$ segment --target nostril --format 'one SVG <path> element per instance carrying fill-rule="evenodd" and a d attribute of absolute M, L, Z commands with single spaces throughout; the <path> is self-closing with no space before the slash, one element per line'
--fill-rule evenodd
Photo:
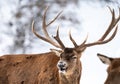
<path fill-rule="evenodd" d="M 59 62 L 58 65 L 58 67 L 62 67 L 60 68 L 65 67 L 66 64 L 62 62 Z"/>
<path fill-rule="evenodd" d="M 59 67 L 64 67 L 64 65 L 62 64 L 58 64 Z"/>

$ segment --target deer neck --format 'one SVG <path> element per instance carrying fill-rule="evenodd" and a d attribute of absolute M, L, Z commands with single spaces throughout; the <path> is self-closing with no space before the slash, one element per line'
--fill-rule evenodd
<path fill-rule="evenodd" d="M 72 72 L 67 72 L 66 74 L 60 73 L 59 74 L 59 81 L 60 79 L 59 84 L 79 84 L 80 76 L 80 71 L 77 69 L 76 69 Z"/>

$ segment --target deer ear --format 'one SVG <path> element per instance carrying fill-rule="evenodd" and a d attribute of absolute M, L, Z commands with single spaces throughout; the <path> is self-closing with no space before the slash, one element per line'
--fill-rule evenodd
<path fill-rule="evenodd" d="M 104 55 L 98 53 L 97 55 L 101 61 L 105 64 L 110 65 L 113 59 L 113 58 L 108 57 Z"/>
<path fill-rule="evenodd" d="M 60 54 L 64 51 L 61 50 L 51 49 L 50 48 L 51 52 L 54 52 L 59 58 L 60 56 Z"/>

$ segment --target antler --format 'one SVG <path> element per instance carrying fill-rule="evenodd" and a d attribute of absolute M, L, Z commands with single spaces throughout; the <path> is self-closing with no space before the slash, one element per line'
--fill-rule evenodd
<path fill-rule="evenodd" d="M 69 31 L 69 37 L 72 42 L 74 46 L 74 47 L 78 47 L 78 46 L 74 39 L 72 38 L 71 31 Z"/>
<path fill-rule="evenodd" d="M 69 37 L 73 44 L 76 49 L 77 47 L 81 46 L 86 43 L 88 36 L 87 34 L 87 36 L 83 42 L 79 45 L 77 45 L 77 44 L 73 38 L 72 39 L 71 31 L 69 31 Z"/>
<path fill-rule="evenodd" d="M 43 17 L 42 28 L 45 35 L 45 37 L 42 36 L 35 32 L 34 24 L 35 24 L 33 20 L 32 25 L 32 32 L 39 38 L 49 43 L 58 48 L 64 49 L 65 47 L 59 37 L 58 33 L 59 33 L 57 29 L 57 38 L 59 39 L 55 39 L 60 41 L 56 41 L 59 43 L 57 43 L 51 38 L 50 37 L 47 31 L 47 27 L 53 23 L 59 16 L 61 13 L 61 12 L 57 14 L 57 16 L 47 24 L 46 23 L 46 13 L 48 9 L 48 7 L 46 7 Z M 60 42 L 61 42 L 61 43 L 60 44 Z"/>
<path fill-rule="evenodd" d="M 117 32 L 118 27 L 117 24 L 120 19 L 120 7 L 119 10 L 119 15 L 116 19 L 115 16 L 114 8 L 113 10 L 109 7 L 108 7 L 112 15 L 112 19 L 111 22 L 106 31 L 99 40 L 95 41 L 96 42 L 88 43 L 86 44 L 87 39 L 88 35 L 86 38 L 80 45 L 77 45 L 77 44 L 73 38 L 72 37 L 70 31 L 69 33 L 69 37 L 73 44 L 76 49 L 78 49 L 83 48 L 84 50 L 84 48 L 96 45 L 104 44 L 112 40 L 115 36 Z M 59 34 L 59 27 L 58 27 L 56 35 L 54 38 L 57 42 L 56 42 L 51 38 L 50 37 L 47 31 L 47 27 L 53 23 L 58 17 L 61 13 L 62 12 L 58 13 L 58 15 L 56 17 L 47 24 L 46 23 L 46 13 L 48 9 L 48 7 L 47 7 L 44 13 L 43 18 L 42 28 L 45 35 L 45 37 L 42 36 L 36 33 L 34 29 L 34 20 L 32 23 L 32 30 L 35 35 L 39 38 L 49 43 L 58 48 L 65 49 L 65 47 L 61 40 L 60 41 Z M 115 29 L 112 35 L 107 39 L 106 38 L 110 32 L 111 32 L 114 27 Z"/>
<path fill-rule="evenodd" d="M 117 24 L 120 19 L 120 7 L 119 10 L 119 15 L 116 19 L 115 16 L 114 8 L 113 10 L 109 7 L 108 7 L 112 15 L 112 19 L 111 22 L 106 31 L 103 35 L 99 40 L 92 43 L 86 43 L 88 44 L 83 43 L 82 45 L 79 45 L 79 48 L 84 47 L 88 47 L 96 45 L 104 44 L 112 40 L 115 36 L 117 32 L 118 26 Z M 115 29 L 112 35 L 107 39 L 106 38 L 113 28 L 115 28 Z M 105 41 L 105 39 L 106 39 L 106 40 Z M 86 41 L 85 40 L 85 42 L 86 42 Z"/>
<path fill-rule="evenodd" d="M 57 33 L 55 37 L 53 38 L 61 45 L 62 49 L 65 49 L 65 47 L 61 40 L 60 41 L 59 34 L 59 27 L 58 25 Z"/>

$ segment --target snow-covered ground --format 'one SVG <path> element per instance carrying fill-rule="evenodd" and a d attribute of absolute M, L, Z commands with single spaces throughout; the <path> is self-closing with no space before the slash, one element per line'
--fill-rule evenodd
<path fill-rule="evenodd" d="M 83 41 L 87 34 L 88 34 L 88 43 L 91 42 L 97 41 L 106 30 L 111 20 L 111 14 L 108 8 L 107 7 L 108 4 L 104 4 L 102 7 L 101 4 L 97 2 L 91 3 L 81 2 L 79 7 L 72 4 L 70 4 L 64 9 L 62 14 L 68 14 L 69 17 L 74 17 L 81 21 L 81 23 L 80 25 L 72 24 L 71 23 L 62 21 L 60 24 L 61 29 L 60 30 L 61 34 L 60 32 L 63 41 L 67 46 L 72 47 L 72 43 L 66 40 L 69 40 L 68 35 L 68 30 L 71 29 L 72 35 L 78 43 L 81 43 Z M 85 52 L 83 54 L 81 59 L 80 59 L 82 62 L 82 66 L 83 68 L 82 73 L 81 84 L 104 84 L 104 82 L 107 76 L 107 72 L 106 71 L 107 65 L 102 64 L 102 63 L 99 59 L 96 54 L 99 52 L 112 57 L 120 57 L 120 49 L 119 45 L 120 41 L 120 24 L 118 30 L 117 34 L 114 39 L 110 42 L 106 44 L 102 45 L 95 46 L 87 48 Z M 11 18 L 10 14 L 11 14 L 9 3 L 7 3 L 1 0 L 0 3 L 1 7 L 0 8 L 0 13 L 3 13 L 1 14 L 0 15 L 0 26 L 1 24 L 0 32 L 2 32 L 8 31 L 6 28 L 5 24 L 6 20 L 10 20 Z M 7 53 L 6 46 L 12 44 L 12 36 L 11 38 L 6 35 L 5 35 L 2 33 L 1 33 L 0 38 L 1 38 L 0 41 L 1 46 L 0 47 L 0 55 L 6 54 Z M 30 54 L 31 53 L 38 53 L 45 52 L 49 51 L 49 48 L 53 48 L 53 47 L 43 41 L 41 44 L 43 43 L 43 47 L 39 46 L 40 41 L 35 43 L 37 43 Z M 115 9 L 116 13 L 117 16 L 118 14 L 118 10 L 117 5 L 110 5 L 110 7 Z M 73 14 L 73 15 L 70 16 L 68 13 L 69 10 L 72 10 Z M 10 6 L 14 8 L 12 5 Z M 10 0 L 5 0 L 8 1 Z M 66 24 L 61 24 L 64 23 Z M 75 16 L 74 14 L 75 12 Z"/>

